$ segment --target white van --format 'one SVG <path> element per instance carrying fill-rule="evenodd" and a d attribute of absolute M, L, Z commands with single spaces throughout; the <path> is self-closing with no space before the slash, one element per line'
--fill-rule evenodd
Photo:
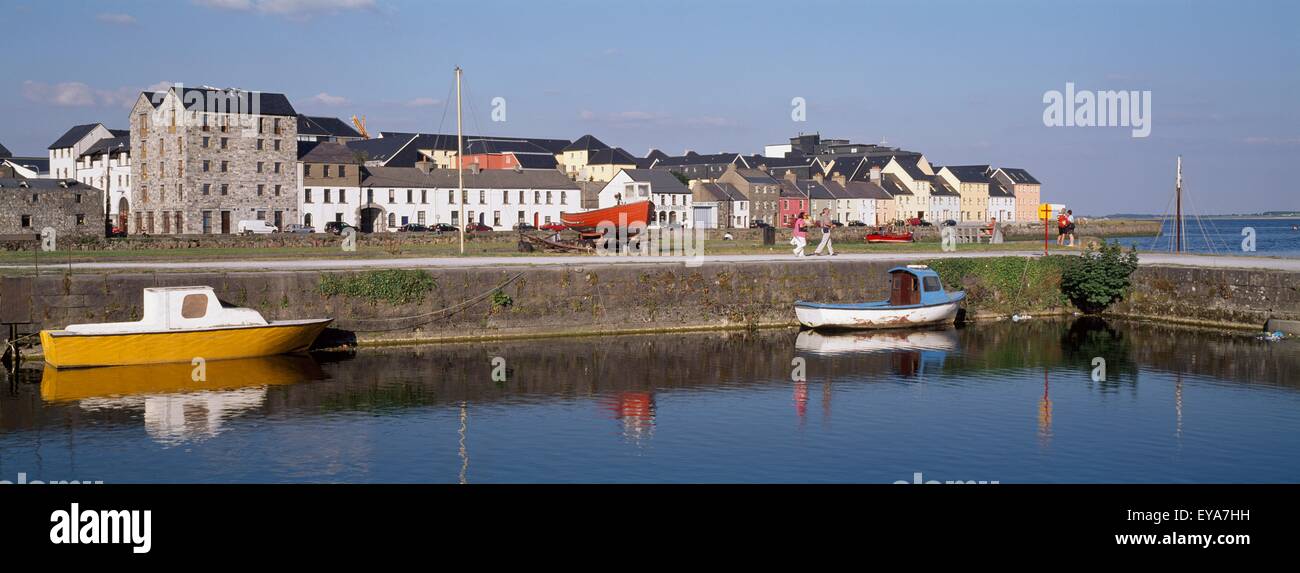
<path fill-rule="evenodd" d="M 266 234 L 278 232 L 277 228 L 263 220 L 241 220 L 238 224 L 237 229 L 238 233 L 246 235 L 251 234 Z"/>

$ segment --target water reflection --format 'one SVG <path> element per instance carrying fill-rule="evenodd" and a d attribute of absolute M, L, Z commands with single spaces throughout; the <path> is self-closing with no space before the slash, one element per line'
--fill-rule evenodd
<path fill-rule="evenodd" d="M 1299 467 L 1268 452 L 1295 453 L 1294 440 L 1280 446 L 1267 440 L 1300 432 L 1296 416 L 1300 344 L 1266 343 L 1250 336 L 1089 319 L 980 324 L 957 329 L 834 334 L 788 330 L 559 339 L 363 350 L 355 355 L 333 354 L 208 363 L 207 382 L 192 382 L 189 364 L 43 372 L 41 384 L 17 383 L 0 400 L 0 461 L 6 465 L 103 464 L 106 479 L 129 470 L 122 457 L 148 468 L 161 444 L 212 453 L 221 463 L 204 467 L 214 482 L 231 470 L 253 479 L 279 465 L 287 481 L 318 478 L 368 480 L 509 481 L 503 475 L 547 481 L 686 479 L 707 466 L 721 479 L 748 479 L 769 460 L 783 460 L 788 473 L 765 476 L 799 482 L 813 472 L 856 471 L 834 476 L 850 482 L 888 465 L 895 474 L 1019 454 L 1004 470 L 1048 472 L 1069 464 L 1074 477 L 1112 464 L 1217 458 L 1203 451 L 1207 444 L 1257 461 L 1256 468 Z M 506 356 L 514 372 L 504 383 L 492 383 L 492 358 Z M 172 456 L 174 474 L 142 480 L 171 480 L 202 461 Z M 1107 381 L 1094 383 L 1089 375 L 1094 356 L 1107 359 Z M 790 382 L 793 357 L 806 360 L 806 382 Z M 246 462 L 219 453 L 257 449 Z M 131 444 L 103 454 L 104 444 Z M 792 413 L 802 429 L 792 432 Z M 809 407 L 815 392 L 821 408 Z"/>

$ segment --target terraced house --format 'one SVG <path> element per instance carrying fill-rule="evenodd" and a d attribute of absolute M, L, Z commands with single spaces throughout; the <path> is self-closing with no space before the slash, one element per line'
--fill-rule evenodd
<path fill-rule="evenodd" d="M 955 188 L 961 197 L 961 222 L 987 222 L 989 218 L 989 167 L 985 165 L 973 165 L 957 166 L 949 165 L 940 169 L 938 175 L 946 180 L 948 184 Z"/>
<path fill-rule="evenodd" d="M 299 220 L 296 176 L 298 115 L 284 94 L 227 89 L 174 87 L 162 92 L 142 92 L 131 111 L 131 147 L 133 154 L 134 180 L 128 209 L 131 233 L 168 234 L 195 233 L 212 234 L 236 232 L 240 220 L 264 220 L 278 227 Z"/>

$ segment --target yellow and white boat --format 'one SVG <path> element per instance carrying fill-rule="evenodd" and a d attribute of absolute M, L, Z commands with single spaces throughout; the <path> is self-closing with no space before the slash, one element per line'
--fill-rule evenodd
<path fill-rule="evenodd" d="M 192 362 L 197 357 L 205 361 L 277 355 L 307 350 L 333 319 L 266 321 L 257 310 L 227 306 L 218 299 L 210 286 L 146 288 L 143 294 L 143 318 L 135 322 L 70 325 L 63 330 L 42 330 L 40 334 L 45 363 L 56 368 L 68 368 Z"/>

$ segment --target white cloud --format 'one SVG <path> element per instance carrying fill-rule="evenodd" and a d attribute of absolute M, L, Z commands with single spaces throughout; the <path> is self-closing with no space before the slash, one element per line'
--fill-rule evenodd
<path fill-rule="evenodd" d="M 309 99 L 311 102 L 327 106 L 341 106 L 351 102 L 347 98 L 322 92 Z"/>
<path fill-rule="evenodd" d="M 375 8 L 377 0 L 194 0 L 195 4 L 204 7 L 231 11 L 254 12 L 295 17 L 307 17 L 315 14 Z"/>
<path fill-rule="evenodd" d="M 31 80 L 23 81 L 21 89 L 23 97 L 32 102 L 62 107 L 90 107 L 95 106 L 129 108 L 134 104 L 141 91 L 155 91 L 171 86 L 166 82 L 160 82 L 143 90 L 136 87 L 96 88 L 81 82 L 66 82 L 51 84 Z"/>
<path fill-rule="evenodd" d="M 407 101 L 405 105 L 409 107 L 425 107 L 438 106 L 443 104 L 442 100 L 425 97 L 419 97 Z"/>
<path fill-rule="evenodd" d="M 96 18 L 99 22 L 124 26 L 128 26 L 136 24 L 137 22 L 136 18 L 130 14 L 118 13 L 101 13 Z"/>

